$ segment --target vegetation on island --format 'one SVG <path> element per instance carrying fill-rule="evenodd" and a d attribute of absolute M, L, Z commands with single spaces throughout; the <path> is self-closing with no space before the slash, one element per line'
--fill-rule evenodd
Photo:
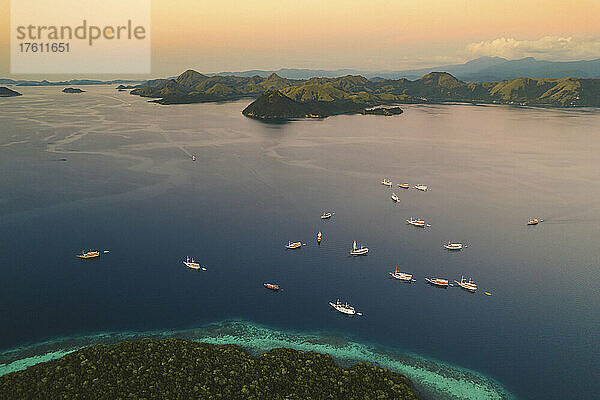
<path fill-rule="evenodd" d="M 322 117 L 345 113 L 372 113 L 364 110 L 378 106 L 417 103 L 466 102 L 561 107 L 600 106 L 600 79 L 565 78 L 561 79 L 542 79 L 520 78 L 504 81 L 477 83 L 460 81 L 450 74 L 443 72 L 430 73 L 416 80 L 400 79 L 396 80 L 382 79 L 369 80 L 361 76 L 350 75 L 336 78 L 313 78 L 306 80 L 289 80 L 273 74 L 267 77 L 208 76 L 189 70 L 174 79 L 149 81 L 130 93 L 142 96 L 156 98 L 159 104 L 175 104 L 231 100 L 249 96 L 257 98 L 242 113 L 249 117 L 264 119 Z"/>
<path fill-rule="evenodd" d="M 84 90 L 77 88 L 67 87 L 69 88 L 65 88 L 61 91 L 64 93 L 69 93 L 73 94 L 86 92 Z"/>
<path fill-rule="evenodd" d="M 0 97 L 10 97 L 21 96 L 22 94 L 6 87 L 0 87 Z"/>
<path fill-rule="evenodd" d="M 272 350 L 255 357 L 236 345 L 215 345 L 178 339 L 156 340 L 147 338 L 134 341 L 125 341 L 109 346 L 98 345 L 73 352 L 57 360 L 35 365 L 23 371 L 15 372 L 0 377 L 0 392 L 3 399 L 43 398 L 48 399 L 125 399 L 133 398 L 156 399 L 335 399 L 345 400 L 392 399 L 419 399 L 408 379 L 402 375 L 367 363 L 358 363 L 348 369 L 338 366 L 330 355 L 282 348 Z"/>

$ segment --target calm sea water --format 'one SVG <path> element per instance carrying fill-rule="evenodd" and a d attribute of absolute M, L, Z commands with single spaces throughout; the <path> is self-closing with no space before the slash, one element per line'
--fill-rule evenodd
<path fill-rule="evenodd" d="M 403 116 L 343 116 L 282 124 L 267 124 L 244 118 L 240 112 L 249 101 L 162 107 L 108 87 L 89 87 L 84 95 L 64 95 L 59 88 L 23 88 L 24 96 L 0 101 L 0 350 L 58 337 L 109 331 L 180 330 L 216 321 L 238 318 L 281 329 L 338 332 L 363 341 L 418 354 L 477 371 L 495 379 L 520 399 L 593 398 L 600 390 L 600 202 L 600 110 L 560 110 L 468 105 L 405 106 Z M 480 289 L 473 295 L 457 288 L 437 289 L 423 283 L 427 275 L 459 280 L 462 275 L 475 279 Z M 326 302 L 339 298 L 351 302 L 365 316 L 348 319 L 331 311 Z M 429 184 L 430 192 L 394 188 L 401 202 L 393 204 L 390 189 L 379 184 L 384 176 L 398 183 Z M 97 261 L 83 262 L 73 257 L 83 249 L 111 250 Z M 394 267 L 414 274 L 417 281 L 407 285 L 387 278 Z M 366 258 L 347 257 L 354 239 L 372 249 Z M 207 272 L 188 271 L 181 262 L 188 254 L 207 266 Z M 405 219 L 420 216 L 432 225 L 427 230 L 406 226 Z M 441 247 L 448 239 L 469 245 L 461 252 L 449 253 Z M 285 290 L 279 295 L 262 289 L 265 281 L 277 281 Z M 295 252 L 283 249 L 288 240 L 301 240 L 308 245 Z M 535 227 L 525 226 L 529 217 L 541 217 L 546 221 Z M 320 221 L 322 210 L 336 211 L 332 220 Z M 325 237 L 320 247 L 314 241 L 319 229 Z"/>

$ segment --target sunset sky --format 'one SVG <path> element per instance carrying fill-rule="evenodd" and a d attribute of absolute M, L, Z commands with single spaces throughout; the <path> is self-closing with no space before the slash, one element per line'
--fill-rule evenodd
<path fill-rule="evenodd" d="M 204 72 L 235 71 L 250 69 L 277 69 L 282 67 L 334 69 L 347 68 L 366 70 L 397 70 L 464 62 L 483 55 L 496 55 L 512 59 L 533 56 L 539 59 L 566 60 L 600 58 L 600 1 L 588 0 L 567 2 L 563 0 L 475 1 L 468 0 L 390 1 L 258 0 L 250 1 L 152 0 L 152 76 L 171 76 L 189 68 Z M 9 76 L 9 50 L 10 0 L 0 0 L 0 76 Z"/>

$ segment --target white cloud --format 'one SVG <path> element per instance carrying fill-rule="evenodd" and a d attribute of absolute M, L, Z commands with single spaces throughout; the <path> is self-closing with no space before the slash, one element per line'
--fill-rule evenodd
<path fill-rule="evenodd" d="M 565 37 L 548 36 L 535 40 L 519 40 L 512 38 L 502 38 L 474 43 L 467 44 L 465 51 L 471 56 L 498 56 L 510 59 L 515 59 L 532 56 L 539 59 L 554 60 L 572 60 L 600 58 L 600 37 L 586 36 L 575 36 Z"/>

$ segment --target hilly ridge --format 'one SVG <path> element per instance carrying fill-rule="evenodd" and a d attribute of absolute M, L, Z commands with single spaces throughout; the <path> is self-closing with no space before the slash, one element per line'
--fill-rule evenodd
<path fill-rule="evenodd" d="M 189 69 L 175 79 L 153 80 L 133 90 L 131 94 L 154 98 L 161 104 L 180 104 L 210 101 L 225 101 L 248 97 L 257 98 L 242 112 L 248 116 L 264 119 L 277 118 L 323 117 L 344 113 L 362 113 L 369 107 L 411 103 L 467 102 L 559 107 L 600 106 L 600 80 L 576 78 L 517 78 L 512 80 L 478 83 L 464 82 L 445 72 L 431 72 L 416 80 L 400 79 L 396 80 L 384 79 L 370 80 L 360 75 L 350 75 L 334 78 L 313 78 L 306 80 L 291 80 L 272 74 L 267 77 L 208 76 Z"/>

